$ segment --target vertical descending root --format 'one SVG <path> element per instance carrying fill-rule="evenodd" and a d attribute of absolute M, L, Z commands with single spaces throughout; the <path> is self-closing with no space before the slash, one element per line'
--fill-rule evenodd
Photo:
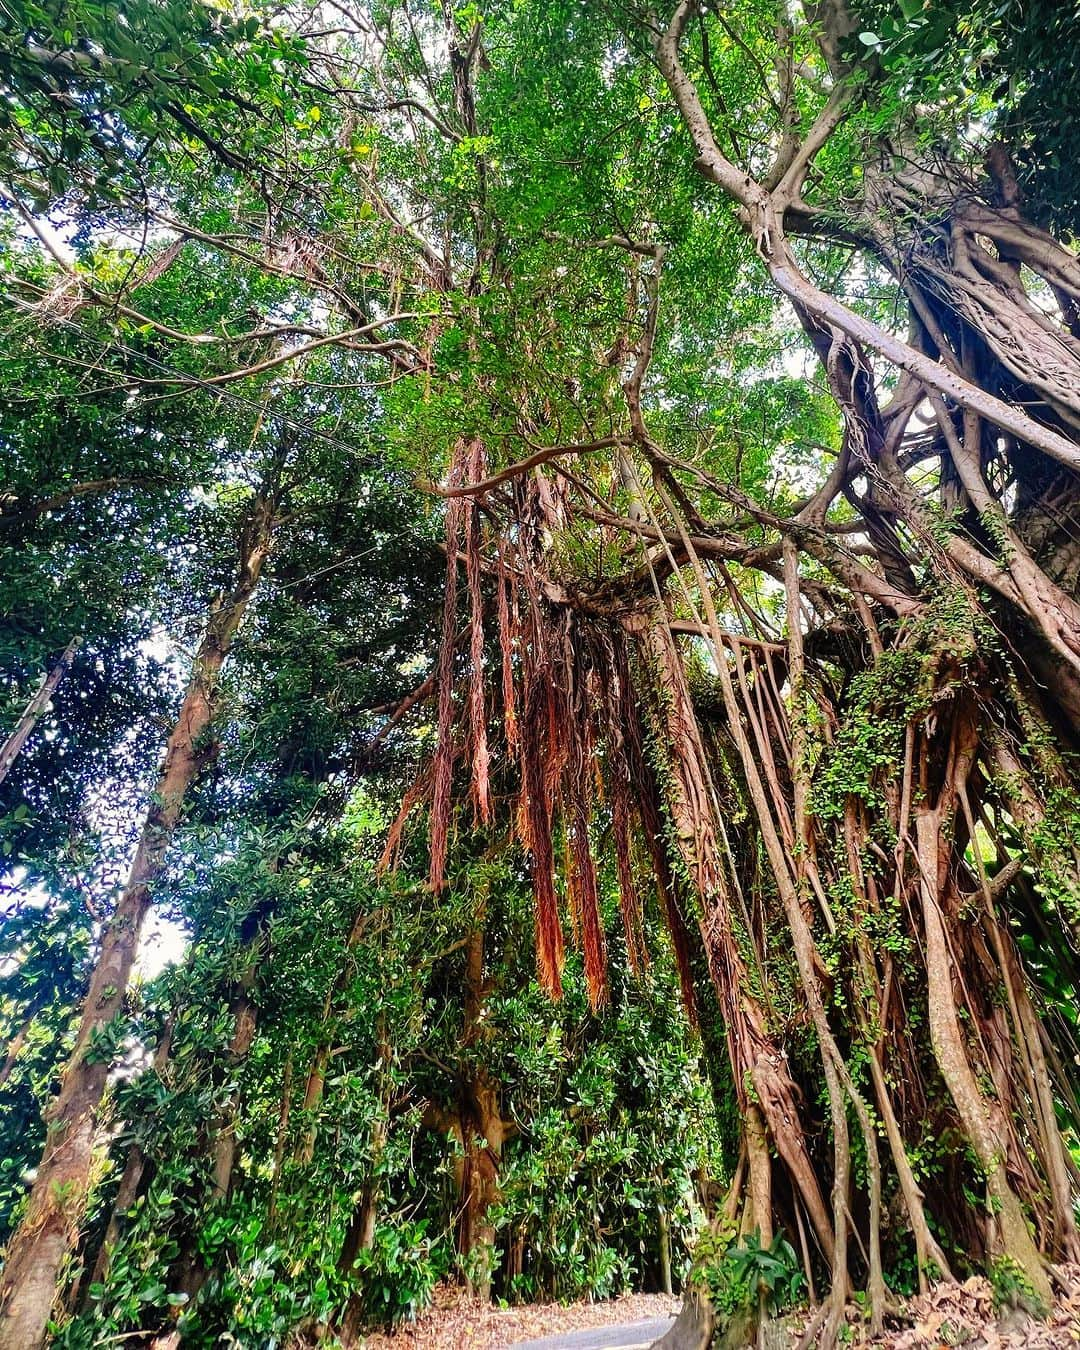
<path fill-rule="evenodd" d="M 930 1032 L 936 1060 L 986 1179 L 989 1193 L 996 1209 L 995 1226 L 1003 1255 L 1017 1264 L 1040 1300 L 1048 1307 L 1052 1294 L 1045 1266 L 1030 1233 L 1018 1199 L 1007 1180 L 1004 1142 L 996 1137 L 964 1044 L 953 989 L 951 964 L 940 899 L 942 807 L 916 807 L 916 837 L 926 952 Z"/>

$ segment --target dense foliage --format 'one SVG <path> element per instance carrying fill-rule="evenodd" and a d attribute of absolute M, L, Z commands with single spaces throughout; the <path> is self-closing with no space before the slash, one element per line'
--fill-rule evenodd
<path fill-rule="evenodd" d="M 22 738 L 0 771 L 2 1111 L 0 1349 L 149 1341 L 172 1328 L 191 1346 L 340 1338 L 417 1313 L 441 1279 L 505 1300 L 592 1297 L 688 1281 L 690 1335 L 756 1336 L 758 1322 L 823 1291 L 812 1334 L 835 1344 L 855 1289 L 876 1332 L 895 1296 L 978 1268 L 1035 1310 L 1052 1298 L 1051 1269 L 1080 1258 L 1077 1014 L 1080 938 L 1080 266 L 1073 237 L 1080 195 L 1068 133 L 1077 16 L 1062 5 L 671 3 L 657 11 L 577 0 L 251 7 L 79 3 L 9 5 L 0 21 L 0 194 L 5 296 L 0 347 L 0 718 Z M 49 706 L 32 695 L 52 666 L 58 683 Z"/>

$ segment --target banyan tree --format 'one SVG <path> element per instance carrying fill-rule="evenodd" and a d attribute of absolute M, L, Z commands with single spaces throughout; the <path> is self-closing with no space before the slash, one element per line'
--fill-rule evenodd
<path fill-rule="evenodd" d="M 714 7 L 684 0 L 672 11 L 623 17 L 625 51 L 655 62 L 673 113 L 664 152 L 694 157 L 718 249 L 733 249 L 812 356 L 797 379 L 828 390 L 836 435 L 776 474 L 771 492 L 748 491 L 713 429 L 678 419 L 654 362 L 695 346 L 694 319 L 666 280 L 681 243 L 670 225 L 583 242 L 622 259 L 629 299 L 618 331 L 597 345 L 588 387 L 605 411 L 554 445 L 551 410 L 522 394 L 517 456 L 484 445 L 482 426 L 463 429 L 438 492 L 446 499 L 447 586 L 435 756 L 404 808 L 430 800 L 431 886 L 442 887 L 456 821 L 471 820 L 520 844 L 532 871 L 540 979 L 557 998 L 565 944 L 578 944 L 596 1003 L 606 983 L 597 871 L 615 870 L 629 962 L 647 961 L 651 922 L 667 926 L 693 1014 L 692 950 L 704 952 L 742 1136 L 723 1216 L 731 1231 L 797 1240 L 809 1278 L 830 1289 L 814 1330 L 831 1343 L 852 1290 L 865 1289 L 874 1329 L 889 1308 L 888 1268 L 907 1251 L 925 1282 L 974 1268 L 1011 1270 L 1036 1304 L 1049 1300 L 1057 1263 L 1078 1259 L 1075 1050 L 1054 995 L 1074 988 L 1080 927 L 1077 735 L 1080 700 L 1080 264 L 1073 248 L 1033 220 L 1009 147 L 968 124 L 946 140 L 935 108 L 918 106 L 920 64 L 889 68 L 887 44 L 839 5 Z"/>
<path fill-rule="evenodd" d="M 0 129 L 5 211 L 42 245 L 46 276 L 12 282 L 36 324 L 73 327 L 91 313 L 128 341 L 147 340 L 118 389 L 256 388 L 257 429 L 316 350 L 320 426 L 337 428 L 358 388 L 373 458 L 445 511 L 446 591 L 437 667 L 368 746 L 432 693 L 436 736 L 386 841 L 385 866 L 398 858 L 407 829 L 426 814 L 432 892 L 452 885 L 454 853 L 466 832 L 513 853 L 532 878 L 539 981 L 557 999 L 567 950 L 579 948 L 593 1007 L 603 1005 L 611 961 L 644 969 L 658 940 L 670 943 L 690 1018 L 710 1027 L 711 1070 L 736 1123 L 720 1239 L 788 1237 L 820 1302 L 810 1334 L 835 1343 L 849 1296 L 864 1293 L 872 1329 L 881 1329 L 903 1266 L 914 1286 L 977 1269 L 1001 1272 L 1033 1307 L 1049 1303 L 1063 1263 L 1079 1261 L 1080 1119 L 1074 1008 L 1080 969 L 1080 258 L 1070 233 L 1080 200 L 1064 134 L 1031 101 L 1071 87 L 1079 24 L 1058 5 L 797 0 L 409 3 L 290 7 L 227 29 L 207 10 L 187 58 L 156 38 L 146 69 L 55 22 L 52 42 L 9 37 L 0 82 L 20 115 Z M 123 998 L 148 897 L 138 868 L 107 935 L 27 1219 L 11 1242 L 0 1345 L 40 1345 L 68 1255 L 78 1247 L 107 1067 L 81 1053 Z M 204 334 L 200 314 L 160 317 L 136 295 L 195 248 L 258 272 L 247 312 Z M 77 270 L 35 217 L 51 190 L 88 215 L 87 238 L 113 217 L 167 243 L 155 265 Z M 479 1073 L 448 1132 L 490 1134 L 466 1227 L 487 1237 L 505 1125 Z M 278 498 L 263 496 L 262 531 L 245 528 L 236 604 L 224 610 L 199 735 L 209 730 L 217 673 L 270 550 Z M 155 880 L 203 758 L 186 735 L 188 772 L 149 817 Z M 240 96 L 217 58 L 259 30 L 267 48 Z M 184 345 L 222 353 L 205 380 L 165 366 Z M 471 1037 L 484 985 L 482 934 L 470 948 Z M 196 54 L 217 53 L 208 108 L 199 104 Z M 617 894 L 623 930 L 605 951 L 604 899 Z M 712 1332 L 707 1306 L 678 1331 L 702 1346 Z M 359 550 L 308 577 L 363 563 Z M 328 1045 L 308 1080 L 322 1092 Z"/>

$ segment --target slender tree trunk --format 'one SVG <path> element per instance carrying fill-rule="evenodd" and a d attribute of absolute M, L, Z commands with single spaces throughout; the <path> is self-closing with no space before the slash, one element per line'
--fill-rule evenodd
<path fill-rule="evenodd" d="M 1004 1162 L 1005 1150 L 991 1123 L 986 1104 L 965 1048 L 952 986 L 953 973 L 940 899 L 941 837 L 941 807 L 920 807 L 916 813 L 916 839 L 921 878 L 922 911 L 925 931 L 930 1033 L 936 1060 L 962 1120 L 967 1135 L 986 1178 L 987 1188 L 996 1208 L 996 1222 L 1004 1254 L 1019 1265 L 1043 1302 L 1049 1305 L 1051 1292 L 1044 1266 L 1029 1232 L 1018 1198 L 1009 1183 Z"/>
<path fill-rule="evenodd" d="M 240 1104 L 241 1091 L 238 1083 L 214 1122 L 213 1145 L 213 1200 L 224 1200 L 229 1194 L 236 1154 L 235 1126 Z M 257 1025 L 257 1010 L 252 994 L 256 971 L 255 964 L 250 964 L 244 974 L 232 1006 L 234 1029 L 228 1048 L 226 1061 L 228 1070 L 235 1072 L 246 1060 L 255 1036 Z"/>
<path fill-rule="evenodd" d="M 18 1057 L 26 1041 L 35 1020 L 45 1003 L 44 998 L 37 997 L 32 1000 L 20 1025 L 9 1043 L 3 1064 L 0 1068 L 0 1087 L 6 1084 L 13 1070 Z"/>
<path fill-rule="evenodd" d="M 381 1188 L 379 1171 L 389 1134 L 391 1080 L 389 1070 L 392 1052 L 387 1034 L 385 1014 L 380 1012 L 377 1029 L 381 1114 L 373 1127 L 368 1174 L 361 1191 L 361 1196 L 347 1229 L 338 1262 L 338 1272 L 348 1280 L 360 1252 L 368 1250 L 374 1245 Z M 341 1330 L 342 1342 L 346 1347 L 355 1343 L 362 1322 L 363 1306 L 360 1291 L 350 1294 Z"/>
<path fill-rule="evenodd" d="M 110 1066 L 107 1057 L 92 1054 L 93 1042 L 121 1011 L 143 924 L 188 792 L 213 751 L 209 741 L 221 669 L 260 578 L 269 549 L 273 525 L 273 502 L 261 492 L 255 499 L 242 531 L 238 575 L 233 589 L 213 606 L 176 724 L 173 729 L 126 884 L 110 920 L 104 926 L 98 958 L 90 981 L 73 1053 L 62 1079 L 60 1093 L 47 1112 L 47 1139 L 25 1215 L 9 1244 L 0 1293 L 0 1350 L 37 1350 L 44 1342 L 65 1258 L 75 1248 L 87 1198 L 94 1148 L 96 1120 Z"/>
<path fill-rule="evenodd" d="M 268 1207 L 268 1217 L 272 1225 L 276 1222 L 278 1198 L 290 1116 L 293 1073 L 293 1058 L 290 1052 L 285 1064 L 279 1110 L 278 1125 L 276 1136 L 270 1197 Z"/>
<path fill-rule="evenodd" d="M 498 1195 L 498 1175 L 507 1125 L 499 1108 L 498 1089 L 483 1065 L 468 1074 L 462 1085 L 463 1106 L 461 1116 L 463 1159 L 459 1248 L 462 1258 L 469 1258 L 469 1283 L 484 1301 L 490 1298 L 495 1248 L 495 1231 L 488 1214 Z M 486 895 L 482 895 L 474 926 L 466 943 L 465 1003 L 462 1047 L 467 1051 L 480 1045 L 484 1036 L 483 1014 L 488 990 L 484 976 Z"/>
<path fill-rule="evenodd" d="M 295 1149 L 294 1161 L 302 1165 L 307 1165 L 312 1161 L 318 1134 L 318 1126 L 315 1114 L 321 1102 L 324 1090 L 326 1073 L 331 1051 L 328 1035 L 324 1030 L 324 1037 L 316 1049 L 306 1080 L 302 1108 L 305 1113 L 310 1113 L 310 1121 L 302 1139 Z M 324 1029 L 329 1021 L 335 996 L 342 988 L 348 966 L 347 960 L 336 975 L 327 991 L 324 1002 L 322 1020 Z M 362 911 L 355 919 L 347 941 L 346 951 L 350 952 L 359 942 L 363 935 L 367 916 Z"/>
<path fill-rule="evenodd" d="M 296 1149 L 295 1160 L 302 1165 L 309 1164 L 313 1159 L 318 1132 L 314 1114 L 321 1102 L 325 1083 L 326 1068 L 329 1061 L 330 1049 L 329 1043 L 324 1041 L 317 1049 L 306 1082 L 302 1108 L 305 1113 L 311 1113 L 312 1117 L 301 1142 Z M 328 993 L 326 1014 L 328 1017 L 331 994 Z"/>
<path fill-rule="evenodd" d="M 114 1202 L 112 1211 L 95 1263 L 91 1278 L 91 1285 L 103 1282 L 107 1279 L 123 1216 L 129 1212 L 137 1197 L 146 1166 L 146 1156 L 140 1145 L 136 1144 L 130 1148 Z"/>
<path fill-rule="evenodd" d="M 668 1296 L 672 1296 L 671 1234 L 669 1217 L 665 1205 L 661 1204 L 658 1207 L 658 1248 L 660 1271 L 661 1292 Z"/>
<path fill-rule="evenodd" d="M 360 1201 L 350 1220 L 339 1260 L 339 1271 L 348 1277 L 357 1258 L 362 1251 L 370 1250 L 374 1243 L 378 1210 L 379 1184 L 373 1177 L 364 1186 Z M 363 1321 L 363 1301 L 359 1291 L 355 1291 L 349 1296 L 341 1328 L 341 1339 L 344 1346 L 349 1347 L 355 1344 Z"/>
<path fill-rule="evenodd" d="M 25 711 L 16 727 L 0 750 L 0 784 L 5 779 L 40 717 L 48 706 L 53 694 L 71 665 L 76 651 L 82 640 L 76 636 L 71 641 L 57 663 L 44 679 L 40 687 L 28 704 Z"/>
<path fill-rule="evenodd" d="M 241 1087 L 236 1083 L 213 1118 L 202 1141 L 201 1154 L 209 1152 L 211 1163 L 211 1188 L 207 1203 L 209 1207 L 227 1200 L 230 1191 L 237 1151 L 235 1126 L 241 1099 Z M 255 1035 L 257 1024 L 257 1009 L 251 994 L 255 976 L 254 956 L 241 979 L 230 1006 L 234 1028 L 222 1063 L 215 1063 L 215 1076 L 219 1078 L 236 1074 L 246 1059 Z M 190 1225 L 180 1243 L 181 1250 L 169 1273 L 177 1292 L 187 1295 L 189 1302 L 193 1304 L 211 1272 L 197 1246 L 195 1230 Z"/>
<path fill-rule="evenodd" d="M 134 1143 L 129 1151 L 105 1232 L 95 1260 L 90 1285 L 101 1283 L 107 1278 L 113 1251 L 119 1237 L 122 1220 L 134 1204 L 146 1169 L 146 1156 L 140 1145 Z M 155 1053 L 153 1064 L 154 1072 L 160 1077 L 167 1063 L 171 1049 L 175 1014 L 170 1014 L 160 1043 Z"/>

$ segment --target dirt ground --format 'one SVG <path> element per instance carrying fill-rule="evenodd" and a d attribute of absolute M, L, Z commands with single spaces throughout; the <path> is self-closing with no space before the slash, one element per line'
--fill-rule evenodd
<path fill-rule="evenodd" d="M 1058 1298 L 1047 1321 L 1036 1320 L 1020 1309 L 995 1310 L 991 1285 L 979 1276 L 961 1283 L 937 1286 L 930 1294 L 909 1300 L 881 1337 L 871 1340 L 853 1317 L 849 1346 L 891 1350 L 1055 1350 L 1080 1350 L 1080 1266 L 1059 1267 Z M 488 1307 L 454 1289 L 441 1289 L 433 1306 L 420 1319 L 390 1335 L 372 1335 L 363 1342 L 366 1350 L 502 1350 L 521 1341 L 595 1326 L 631 1323 L 677 1313 L 680 1300 L 657 1295 L 631 1295 L 604 1303 L 534 1306 L 506 1309 Z"/>

